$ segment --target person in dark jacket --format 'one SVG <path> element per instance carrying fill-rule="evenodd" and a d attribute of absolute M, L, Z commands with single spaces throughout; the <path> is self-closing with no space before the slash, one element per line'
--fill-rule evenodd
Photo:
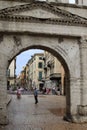
<path fill-rule="evenodd" d="M 35 87 L 34 92 L 35 104 L 39 103 L 38 102 L 38 92 L 36 88 Z"/>

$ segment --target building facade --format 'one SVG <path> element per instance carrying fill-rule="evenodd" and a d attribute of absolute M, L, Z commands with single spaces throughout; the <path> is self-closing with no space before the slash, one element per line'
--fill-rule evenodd
<path fill-rule="evenodd" d="M 8 70 L 7 71 L 7 87 L 12 86 L 14 86 L 16 83 L 16 72 L 15 74 L 16 68 L 16 57 L 11 63 L 9 66 Z"/>
<path fill-rule="evenodd" d="M 28 88 L 28 66 L 26 65 L 27 66 L 23 66 L 22 70 L 16 79 L 17 86 L 18 86 L 25 89 L 26 91 Z"/>
<path fill-rule="evenodd" d="M 28 64 L 29 70 L 28 76 L 29 75 L 28 77 L 29 81 L 29 86 L 31 90 L 33 88 L 36 87 L 40 90 L 42 89 L 43 85 L 42 79 L 44 72 L 44 68 L 43 70 L 44 63 L 43 58 L 44 54 L 42 53 L 36 53 L 38 54 L 34 54 L 30 60 L 29 60 L 27 64 Z"/>
<path fill-rule="evenodd" d="M 21 84 L 20 84 L 22 88 L 26 88 L 26 67 L 24 66 L 22 71 L 21 72 L 20 76 L 21 82 Z"/>
<path fill-rule="evenodd" d="M 43 78 L 45 82 L 44 86 L 47 88 L 53 89 L 51 88 L 55 87 L 56 89 L 60 88 L 61 95 L 62 94 L 64 94 L 64 82 L 65 72 L 63 67 L 57 58 L 55 57 L 50 53 L 46 51 L 44 53 L 44 78 Z"/>

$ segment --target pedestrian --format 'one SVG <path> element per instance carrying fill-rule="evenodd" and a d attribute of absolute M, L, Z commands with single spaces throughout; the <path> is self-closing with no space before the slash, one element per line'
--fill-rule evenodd
<path fill-rule="evenodd" d="M 17 98 L 20 99 L 21 97 L 21 93 L 20 86 L 17 90 Z"/>
<path fill-rule="evenodd" d="M 34 92 L 35 104 L 39 103 L 38 102 L 38 92 L 35 86 Z"/>

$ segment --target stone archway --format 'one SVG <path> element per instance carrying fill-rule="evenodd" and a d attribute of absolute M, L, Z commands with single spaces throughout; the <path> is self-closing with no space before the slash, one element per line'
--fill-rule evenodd
<path fill-rule="evenodd" d="M 1 10 L 0 11 L 0 124 L 5 124 L 8 122 L 7 118 L 6 105 L 6 97 L 7 99 L 6 90 L 7 84 L 6 71 L 9 64 L 13 58 L 21 52 L 27 49 L 34 48 L 44 49 L 47 50 L 56 56 L 60 61 L 63 65 L 67 73 L 67 81 L 68 79 L 69 83 L 67 86 L 67 94 L 66 99 L 67 111 L 66 115 L 71 118 L 72 121 L 77 122 L 87 122 L 87 70 L 87 36 L 87 18 L 86 13 L 83 15 L 84 12 L 86 12 L 86 8 L 84 6 L 83 8 L 75 6 L 74 8 L 73 6 L 69 7 L 70 6 L 66 4 L 66 8 L 65 5 L 45 2 L 38 2 L 40 1 L 30 3 L 26 1 L 26 3 L 16 2 L 15 4 L 12 0 L 11 2 L 7 1 L 7 6 L 2 6 Z M 75 14 L 73 14 L 67 11 L 70 10 Z M 76 12 L 79 15 L 75 15 Z M 11 6 L 14 5 L 13 7 Z"/>
<path fill-rule="evenodd" d="M 5 102 L 6 102 L 6 87 L 7 89 L 6 80 L 6 70 L 9 64 L 13 58 L 21 52 L 25 50 L 34 48 L 46 50 L 48 51 L 58 58 L 62 64 L 66 72 L 67 82 L 66 102 L 66 116 L 70 118 L 72 116 L 77 114 L 77 107 L 80 103 L 80 86 L 79 88 L 80 80 L 80 59 L 78 39 L 74 39 L 70 37 L 63 37 L 57 36 L 59 37 L 54 36 L 56 37 L 34 35 L 19 35 L 12 34 L 8 35 L 3 35 L 3 39 L 1 42 L 1 46 L 2 48 L 0 54 L 0 59 L 1 59 L 3 64 L 1 64 L 0 68 L 2 68 L 1 70 L 2 78 L 1 82 L 3 87 L 1 87 L 1 90 L 4 90 L 0 93 L 2 93 L 1 97 L 5 96 L 4 101 L 4 105 L 1 110 L 5 115 L 2 115 L 1 118 L 3 119 L 2 122 L 6 122 L 4 118 L 4 116 L 7 118 Z M 77 97 L 78 94 L 78 99 L 75 103 L 75 98 Z M 3 101 L 1 101 L 1 106 L 3 103 Z M 76 64 L 75 65 L 73 61 L 75 61 Z M 78 69 L 75 67 L 78 66 Z M 73 56 L 73 52 L 74 50 L 74 54 Z M 2 51 L 5 50 L 7 51 Z M 74 46 L 73 44 L 74 42 Z"/>

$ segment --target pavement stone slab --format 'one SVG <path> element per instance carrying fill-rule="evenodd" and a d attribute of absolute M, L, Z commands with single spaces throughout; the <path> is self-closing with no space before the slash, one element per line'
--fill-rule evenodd
<path fill-rule="evenodd" d="M 20 100 L 17 99 L 16 95 L 12 95 L 12 99 L 10 103 L 7 108 L 8 108 L 8 110 L 9 124 L 5 126 L 0 126 L 0 130 L 87 130 L 87 123 L 81 124 L 76 124 L 64 121 L 63 118 L 63 116 L 65 112 L 66 103 L 65 102 L 65 97 L 63 96 L 45 95 L 39 96 L 39 103 L 37 104 L 34 103 L 34 99 L 33 95 L 22 95 Z"/>

